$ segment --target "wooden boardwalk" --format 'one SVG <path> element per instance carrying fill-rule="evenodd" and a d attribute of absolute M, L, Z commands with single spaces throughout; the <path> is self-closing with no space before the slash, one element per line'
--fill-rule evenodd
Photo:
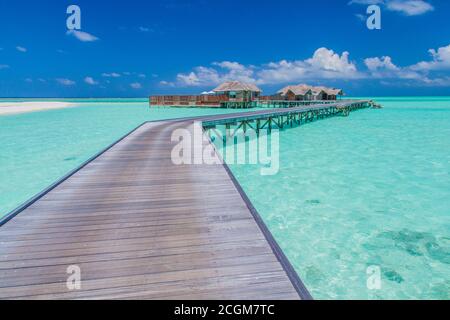
<path fill-rule="evenodd" d="M 146 123 L 60 181 L 12 214 L 0 228 L 0 299 L 290 299 L 311 298 L 295 272 L 228 169 L 225 165 L 173 165 L 170 154 L 175 143 L 170 141 L 172 132 L 180 127 L 193 131 L 193 121 L 186 119 Z M 68 266 L 78 266 L 81 271 L 81 290 L 68 290 L 66 283 Z M 243 118 L 271 112 L 267 110 L 239 114 Z M 229 119 L 232 115 L 203 117 L 207 121 Z"/>

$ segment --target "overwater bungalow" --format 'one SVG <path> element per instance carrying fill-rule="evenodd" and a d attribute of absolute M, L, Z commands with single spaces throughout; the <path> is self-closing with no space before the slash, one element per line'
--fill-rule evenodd
<path fill-rule="evenodd" d="M 312 100 L 312 96 L 313 94 L 311 88 L 307 86 L 303 85 L 293 85 L 285 87 L 277 92 L 281 100 L 297 101 Z"/>
<path fill-rule="evenodd" d="M 211 91 L 205 91 L 198 95 L 158 95 L 150 97 L 150 106 L 197 107 L 247 108 L 251 108 L 262 104 L 269 105 L 274 105 L 274 102 L 281 107 L 288 105 L 292 106 L 294 103 L 308 105 L 317 101 L 336 101 L 337 97 L 343 95 L 342 89 L 329 88 L 321 86 L 311 86 L 306 84 L 292 85 L 287 86 L 280 90 L 275 95 L 265 96 L 261 96 L 262 90 L 252 83 L 246 83 L 238 81 L 229 81 L 221 84 Z M 289 104 L 283 103 L 288 101 Z"/>
<path fill-rule="evenodd" d="M 250 102 L 256 100 L 260 97 L 262 90 L 255 85 L 250 83 L 245 83 L 238 81 L 230 81 L 222 84 L 212 90 L 218 95 L 222 95 L 227 96 L 229 101 L 244 102 Z"/>
<path fill-rule="evenodd" d="M 340 96 L 344 95 L 343 91 L 341 89 L 324 87 L 325 86 L 320 86 L 316 87 L 312 87 L 312 90 L 315 91 L 317 99 L 314 100 L 337 100 L 337 97 Z"/>
<path fill-rule="evenodd" d="M 304 84 L 297 85 L 289 85 L 278 91 L 278 95 L 281 100 L 295 101 L 312 100 L 320 101 L 321 100 L 337 100 L 337 97 L 343 95 L 343 91 L 341 89 L 329 88 L 322 86 L 312 86 Z"/>

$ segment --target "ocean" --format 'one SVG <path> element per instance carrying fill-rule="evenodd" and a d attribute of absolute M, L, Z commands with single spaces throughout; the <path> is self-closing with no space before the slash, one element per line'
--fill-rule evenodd
<path fill-rule="evenodd" d="M 280 131 L 280 171 L 274 176 L 262 176 L 259 165 L 230 165 L 231 169 L 314 298 L 321 299 L 450 299 L 450 97 L 383 97 L 374 99 L 385 107 L 381 110 L 369 109 L 354 112 L 348 117 L 335 117 Z M 126 100 L 94 99 L 71 108 L 0 117 L 0 216 L 4 215 L 43 189 L 140 124 L 145 121 L 238 111 L 231 110 L 156 108 L 149 110 L 147 100 Z M 369 281 L 379 274 L 380 282 L 377 288 L 370 288 Z"/>

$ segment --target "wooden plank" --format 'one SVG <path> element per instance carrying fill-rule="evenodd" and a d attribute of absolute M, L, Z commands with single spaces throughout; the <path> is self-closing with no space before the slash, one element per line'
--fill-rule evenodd
<path fill-rule="evenodd" d="M 223 165 L 174 165 L 171 160 L 172 143 L 170 137 L 175 128 L 192 130 L 192 120 L 146 123 L 46 193 L 37 198 L 18 215 L 0 228 L 0 298 L 65 299 L 203 299 L 299 299 L 299 290 L 277 255 L 269 237 L 262 230 L 260 225 Z M 81 267 L 82 290 L 69 291 L 65 284 L 68 275 L 65 270 L 72 264 Z"/>
<path fill-rule="evenodd" d="M 224 115 L 148 123 L 144 124 L 103 152 L 97 155 L 82 166 L 0 222 L 0 298 L 9 299 L 30 298 L 75 299 L 196 299 L 277 299 L 310 298 L 305 288 L 226 165 L 174 165 L 171 160 L 171 133 L 178 128 L 192 131 L 193 120 L 206 122 L 213 126 L 217 123 L 229 124 L 250 122 L 256 120 L 269 119 L 287 116 L 321 114 L 345 109 L 350 111 L 367 106 L 366 101 L 356 103 L 315 105 Z M 72 292 L 66 288 L 66 268 L 71 265 L 79 265 L 82 272 L 82 290 Z"/>

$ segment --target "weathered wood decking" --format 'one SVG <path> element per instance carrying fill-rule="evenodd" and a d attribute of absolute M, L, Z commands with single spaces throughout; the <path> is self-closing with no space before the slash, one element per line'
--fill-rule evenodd
<path fill-rule="evenodd" d="M 311 298 L 302 283 L 225 165 L 173 165 L 170 154 L 175 143 L 171 142 L 172 131 L 180 127 L 192 130 L 192 119 L 146 123 L 120 141 L 11 215 L 10 220 L 0 227 L 0 299 L 288 299 Z M 81 268 L 81 290 L 68 290 L 66 283 L 68 277 L 67 268 L 73 264 Z M 269 110 L 239 114 L 244 118 L 273 112 Z M 233 115 L 202 118 L 208 121 L 230 119 Z"/>

